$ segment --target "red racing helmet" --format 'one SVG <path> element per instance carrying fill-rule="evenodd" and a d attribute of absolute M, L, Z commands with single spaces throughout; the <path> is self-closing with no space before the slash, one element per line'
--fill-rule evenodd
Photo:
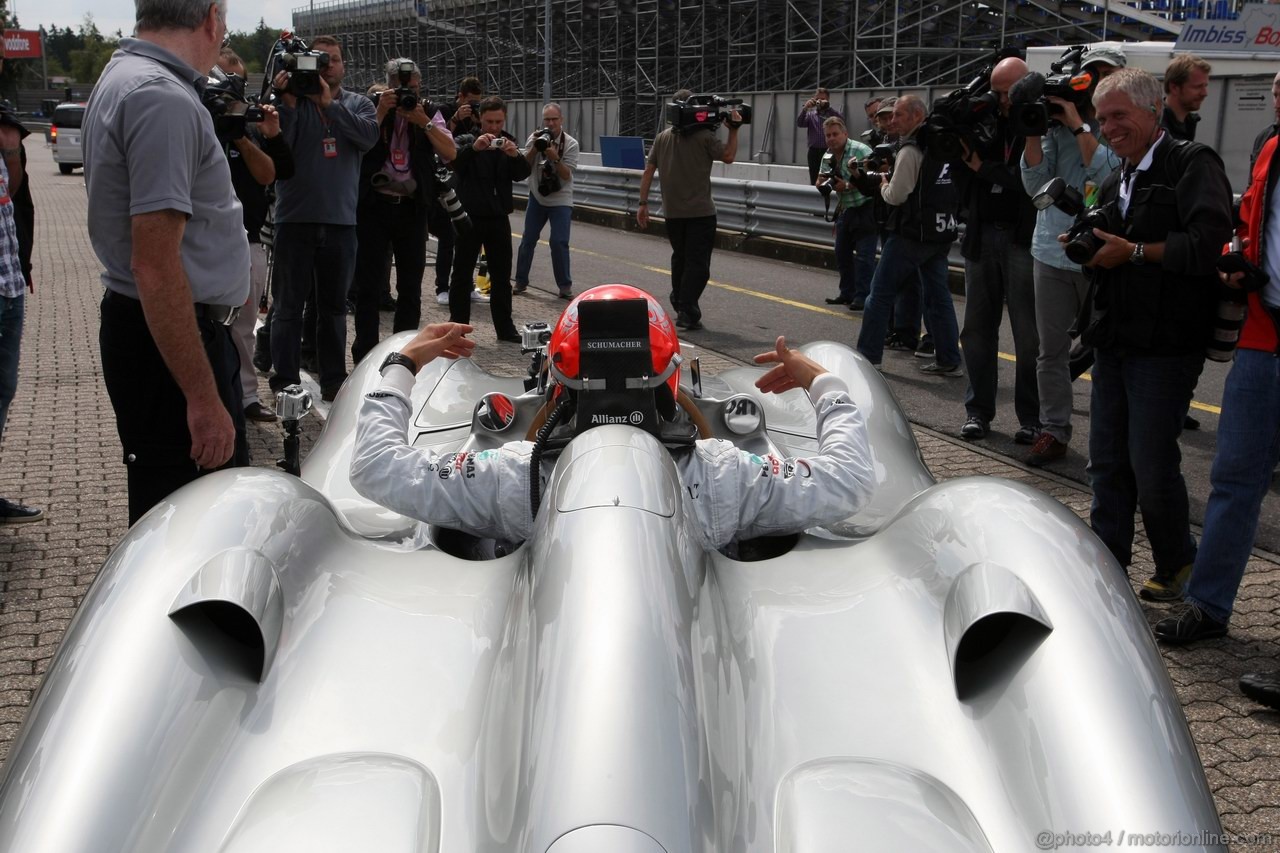
<path fill-rule="evenodd" d="M 575 381 L 580 379 L 580 347 L 579 305 L 584 302 L 610 300 L 645 300 L 648 305 L 649 342 L 652 359 L 652 378 L 661 380 L 671 392 L 670 403 L 674 405 L 679 388 L 681 356 L 678 336 L 673 323 L 663 307 L 652 295 L 637 287 L 626 284 L 604 284 L 587 290 L 572 300 L 556 323 L 548 345 L 548 357 L 552 375 L 563 384 L 574 387 Z"/>

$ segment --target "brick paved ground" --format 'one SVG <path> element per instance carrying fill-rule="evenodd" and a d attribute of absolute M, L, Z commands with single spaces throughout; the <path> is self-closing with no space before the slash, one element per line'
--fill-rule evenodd
<path fill-rule="evenodd" d="M 49 518 L 42 523 L 0 528 L 0 760 L 5 756 L 61 637 L 112 544 L 126 531 L 125 479 L 111 411 L 101 379 L 97 342 L 98 267 L 85 231 L 85 195 L 82 175 L 60 176 L 37 136 L 29 140 L 33 188 L 39 216 L 35 259 L 36 295 L 29 299 L 19 393 L 11 412 L 0 458 L 0 494 L 44 507 Z M 1165 660 L 1182 701 L 1227 830 L 1240 835 L 1270 833 L 1275 844 L 1234 846 L 1236 850 L 1280 849 L 1280 714 L 1263 710 L 1238 694 L 1235 681 L 1243 671 L 1280 666 L 1280 622 L 1277 598 L 1280 563 L 1260 556 L 1250 563 L 1229 637 L 1186 650 L 1165 650 Z M 1090 497 L 1078 484 L 1020 466 L 928 430 L 916 429 L 917 438 L 929 466 L 939 480 L 978 473 L 1023 481 L 1050 494 L 1084 517 Z M 513 348 L 495 346 L 485 310 L 476 311 L 481 364 L 498 371 L 524 370 L 513 358 Z M 254 464 L 270 466 L 281 452 L 279 427 L 250 424 Z M 525 316 L 552 319 L 564 303 L 533 290 L 521 305 Z M 1131 575 L 1140 582 L 1150 571 L 1150 556 L 1142 546 Z M 701 350 L 708 373 L 732 363 Z M 319 421 L 311 420 L 304 438 L 304 451 L 319 429 Z M 442 319 L 442 310 L 429 303 L 424 315 Z M 1147 613 L 1154 622 L 1166 609 L 1152 606 Z"/>

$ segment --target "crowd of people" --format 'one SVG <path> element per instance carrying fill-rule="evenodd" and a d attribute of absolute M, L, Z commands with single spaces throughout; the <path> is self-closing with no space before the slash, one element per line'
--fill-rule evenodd
<path fill-rule="evenodd" d="M 1187 643 L 1224 634 L 1280 447 L 1280 379 L 1275 358 L 1280 320 L 1280 262 L 1269 256 L 1280 218 L 1273 215 L 1280 77 L 1276 81 L 1277 124 L 1260 134 L 1239 216 L 1245 272 L 1219 273 L 1219 258 L 1236 229 L 1231 190 L 1220 156 L 1193 139 L 1212 68 L 1199 57 L 1179 55 L 1162 81 L 1127 64 L 1120 48 L 1102 45 L 1081 55 L 1079 69 L 1093 79 L 1087 98 L 1047 98 L 1053 122 L 1029 129 L 1013 119 L 1011 93 L 1029 73 L 1025 61 L 1010 55 L 991 69 L 995 132 L 946 159 L 920 137 L 931 107 L 915 94 L 871 99 L 863 106 L 869 129 L 857 139 L 822 87 L 802 107 L 796 123 L 807 131 L 809 177 L 827 200 L 840 286 L 827 303 L 863 313 L 856 349 L 878 368 L 888 350 L 924 356 L 923 373 L 967 380 L 958 435 L 967 441 L 987 438 L 996 412 L 999 328 L 1007 305 L 1017 361 L 1013 405 L 1028 464 L 1043 466 L 1065 457 L 1072 438 L 1072 383 L 1083 360 L 1092 364 L 1088 470 L 1094 494 L 1090 525 L 1123 567 L 1131 563 L 1136 515 L 1141 514 L 1156 570 L 1140 591 L 1144 599 L 1185 602 L 1155 630 L 1167 642 Z M 137 0 L 137 35 L 123 39 L 90 98 L 83 128 L 90 238 L 104 268 L 100 347 L 128 476 L 130 524 L 174 490 L 210 470 L 248 462 L 244 421 L 276 418 L 257 394 L 256 365 L 275 392 L 298 383 L 304 364 L 316 370 L 323 398 L 331 401 L 347 376 L 347 313 L 356 315 L 350 359 L 361 361 L 379 341 L 379 310 L 394 308 L 394 331 L 419 329 L 428 234 L 437 237 L 435 292 L 455 329 L 470 326 L 472 305 L 487 302 L 498 341 L 519 343 L 512 298 L 528 290 L 535 246 L 549 221 L 553 279 L 560 298 L 574 297 L 569 244 L 579 143 L 565 131 L 561 106 L 549 102 L 523 145 L 506 128 L 507 104 L 467 77 L 452 103 L 428 106 L 417 64 L 405 57 L 387 62 L 386 81 L 363 93 L 347 90 L 340 40 L 318 36 L 311 46 L 327 56 L 316 91 L 297 91 L 284 71 L 271 80 L 276 96 L 252 131 L 223 140 L 208 121 L 205 92 L 211 72 L 243 85 L 243 63 L 223 45 L 227 25 L 222 5 Z M 733 163 L 741 117 L 735 109 L 724 127 L 668 128 L 657 135 L 641 180 L 637 225 L 646 229 L 654 178 L 660 179 L 676 329 L 698 331 L 717 225 L 709 181 L 713 162 Z M 1192 538 L 1178 445 L 1221 299 L 1248 306 L 1225 393 L 1203 541 Z M 29 263 L 21 260 L 23 167 L 20 134 L 0 116 L 0 423 L 13 396 Z M 1087 257 L 1070 256 L 1065 244 L 1076 218 L 1033 199 L 1052 178 L 1077 191 L 1095 214 Z M 962 231 L 966 299 L 959 319 L 948 287 L 948 251 Z M 263 234 L 270 220 L 274 257 L 268 320 L 255 336 L 255 317 L 267 280 Z M 509 222 L 515 182 L 529 186 L 524 231 L 514 254 Z M 0 522 L 38 521 L 41 510 L 0 498 Z M 475 267 L 483 252 L 490 286 L 487 297 L 475 290 Z"/>

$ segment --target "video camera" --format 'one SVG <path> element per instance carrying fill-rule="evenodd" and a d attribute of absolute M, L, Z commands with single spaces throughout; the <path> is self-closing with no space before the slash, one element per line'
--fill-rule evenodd
<path fill-rule="evenodd" d="M 937 160 L 952 161 L 964 157 L 966 148 L 970 153 L 986 148 L 996 136 L 999 98 L 990 88 L 991 75 L 996 64 L 1003 59 L 1022 55 L 1018 48 L 1006 47 L 993 52 L 986 66 L 964 87 L 953 91 L 935 101 L 927 117 L 917 132 L 917 138 L 921 148 Z"/>
<path fill-rule="evenodd" d="M 1087 47 L 1081 45 L 1067 48 L 1058 61 L 1051 64 L 1051 74 L 1046 76 L 1037 72 L 1029 72 L 1010 89 L 1011 113 L 1011 127 L 1017 135 L 1042 137 L 1051 126 L 1060 122 L 1054 116 L 1062 113 L 1061 107 L 1048 101 L 1051 96 L 1072 102 L 1078 108 L 1088 103 L 1098 79 L 1093 72 L 1082 69 L 1080 63 Z"/>
<path fill-rule="evenodd" d="M 1119 233 L 1122 227 L 1119 212 L 1114 201 L 1086 209 L 1082 194 L 1060 177 L 1055 177 L 1044 185 L 1032 198 L 1033 205 L 1038 211 L 1054 207 L 1071 216 L 1076 220 L 1067 232 L 1067 240 L 1064 246 L 1065 255 L 1074 263 L 1083 265 L 1089 263 L 1105 242 L 1092 232 L 1095 228 L 1111 234 Z"/>
<path fill-rule="evenodd" d="M 715 129 L 721 122 L 732 128 L 751 123 L 752 111 L 750 106 L 744 104 L 742 98 L 725 98 L 714 95 L 692 96 L 684 101 L 673 101 L 666 106 L 666 118 L 676 132 L 683 134 L 691 133 L 703 129 Z M 729 115 L 737 110 L 742 120 L 735 123 Z"/>
<path fill-rule="evenodd" d="M 249 124 L 261 122 L 265 117 L 261 106 L 248 100 L 245 94 L 245 80 L 238 75 L 226 73 L 216 66 L 211 70 L 202 94 L 202 102 L 212 116 L 215 133 L 221 143 L 225 144 L 244 137 Z"/>
<path fill-rule="evenodd" d="M 304 40 L 285 29 L 273 48 L 266 64 L 264 76 L 264 93 L 277 73 L 283 71 L 289 74 L 285 92 L 298 97 L 320 94 L 325 84 L 321 75 L 330 63 L 330 55 L 324 51 L 311 50 Z"/>

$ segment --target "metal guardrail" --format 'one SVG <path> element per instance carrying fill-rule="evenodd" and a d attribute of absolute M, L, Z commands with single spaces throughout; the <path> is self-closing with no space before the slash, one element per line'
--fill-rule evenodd
<path fill-rule="evenodd" d="M 824 220 L 822 198 L 813 187 L 775 182 L 739 180 L 713 177 L 711 181 L 713 199 L 717 209 L 717 225 L 719 229 L 752 237 L 764 237 L 796 241 L 829 248 L 833 246 L 832 225 Z M 574 203 L 634 216 L 638 206 L 641 173 L 636 170 L 579 165 L 574 173 Z M 661 203 L 660 181 L 655 180 L 649 197 L 650 211 L 659 212 Z M 517 185 L 517 194 L 524 187 Z"/>

